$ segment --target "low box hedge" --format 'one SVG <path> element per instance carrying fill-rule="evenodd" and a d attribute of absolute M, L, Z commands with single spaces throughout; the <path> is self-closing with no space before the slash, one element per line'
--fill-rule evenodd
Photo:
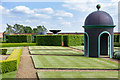
<path fill-rule="evenodd" d="M 40 36 L 36 36 L 36 41 L 37 45 L 46 46 L 62 46 L 63 38 L 63 36 L 61 35 L 38 35 Z"/>
<path fill-rule="evenodd" d="M 9 43 L 26 43 L 24 42 L 32 43 L 32 35 L 6 35 L 6 42 Z"/>
<path fill-rule="evenodd" d="M 0 55 L 6 55 L 7 49 L 0 49 Z"/>
<path fill-rule="evenodd" d="M 0 63 L 0 69 L 1 67 L 0 73 L 5 73 L 17 70 L 18 68 L 19 63 L 21 54 L 21 49 L 14 49 L 14 50 L 9 57 L 5 60 L 1 60 Z"/>
<path fill-rule="evenodd" d="M 27 46 L 36 46 L 36 43 L 3 43 L 1 44 L 0 45 L 2 47 L 14 47 Z"/>
<path fill-rule="evenodd" d="M 63 36 L 64 46 L 79 46 L 84 44 L 84 35 L 65 35 Z"/>

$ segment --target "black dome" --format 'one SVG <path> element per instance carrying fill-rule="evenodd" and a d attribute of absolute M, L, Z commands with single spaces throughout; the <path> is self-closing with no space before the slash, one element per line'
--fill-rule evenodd
<path fill-rule="evenodd" d="M 103 11 L 98 11 L 100 10 L 93 12 L 87 16 L 86 20 L 85 21 L 85 25 L 84 23 L 85 26 L 90 25 L 113 25 L 113 21 L 111 16 L 107 13 Z"/>

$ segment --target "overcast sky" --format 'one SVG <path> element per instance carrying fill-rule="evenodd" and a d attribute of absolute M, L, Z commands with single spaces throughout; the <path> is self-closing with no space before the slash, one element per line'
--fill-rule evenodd
<path fill-rule="evenodd" d="M 39 25 L 44 25 L 48 30 L 53 29 L 61 29 L 63 33 L 64 32 L 82 32 L 85 30 L 81 27 L 84 25 L 85 18 L 92 12 L 97 10 L 96 7 L 97 4 L 99 4 L 101 5 L 101 9 L 99 10 L 105 11 L 111 15 L 114 21 L 114 23 L 116 26 L 114 30 L 116 33 L 118 30 L 118 0 L 25 0 L 21 2 L 20 1 L 20 0 L 5 0 L 0 3 L 0 32 L 3 32 L 6 28 L 7 27 L 6 25 L 7 23 L 11 25 L 17 24 L 21 24 L 26 26 L 30 26 L 33 28 Z"/>

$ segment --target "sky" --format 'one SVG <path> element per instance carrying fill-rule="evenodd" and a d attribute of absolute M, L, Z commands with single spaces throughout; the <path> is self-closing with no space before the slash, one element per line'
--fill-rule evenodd
<path fill-rule="evenodd" d="M 118 32 L 118 0 L 23 0 L 25 1 L 17 0 L 5 0 L 0 2 L 0 32 L 6 31 L 5 30 L 7 26 L 6 24 L 9 24 L 13 26 L 15 24 L 21 24 L 25 26 L 30 26 L 33 28 L 37 27 L 35 26 L 43 25 L 49 30 L 54 29 L 58 29 L 63 30 L 60 32 L 84 32 L 84 28 L 83 28 L 86 17 L 91 13 L 95 11 L 97 11 L 96 6 L 98 4 L 102 5 L 100 10 L 105 11 L 111 15 L 113 19 L 114 23 L 114 25 L 116 25 L 115 29 L 114 27 L 114 32 Z"/>

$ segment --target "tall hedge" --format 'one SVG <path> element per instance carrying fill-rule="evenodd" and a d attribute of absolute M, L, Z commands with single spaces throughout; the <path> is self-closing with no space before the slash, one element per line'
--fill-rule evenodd
<path fill-rule="evenodd" d="M 115 34 L 114 37 L 114 42 L 119 42 L 120 44 L 120 34 Z"/>
<path fill-rule="evenodd" d="M 84 35 L 65 35 L 63 36 L 64 46 L 79 46 L 83 44 L 84 44 Z"/>
<path fill-rule="evenodd" d="M 36 41 L 37 45 L 46 46 L 62 46 L 63 38 L 63 36 L 61 35 L 38 35 L 40 36 L 36 36 Z"/>
<path fill-rule="evenodd" d="M 32 41 L 32 36 L 30 35 L 7 35 L 6 38 L 6 42 L 9 43 L 22 43 L 26 42 L 31 43 Z"/>

